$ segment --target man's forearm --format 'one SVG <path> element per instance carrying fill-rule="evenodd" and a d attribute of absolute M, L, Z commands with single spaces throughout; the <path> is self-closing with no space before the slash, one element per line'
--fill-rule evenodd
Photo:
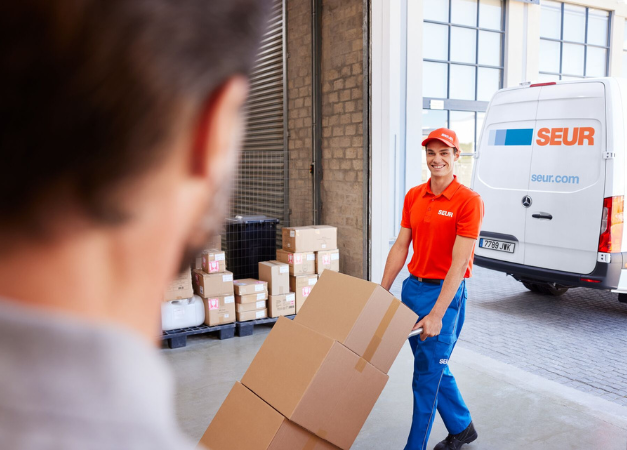
<path fill-rule="evenodd" d="M 382 280 L 381 285 L 384 289 L 389 290 L 405 263 L 407 257 L 408 251 L 401 248 L 400 250 L 395 244 L 390 251 L 387 259 L 383 277 Z"/>
<path fill-rule="evenodd" d="M 467 262 L 463 266 L 451 267 L 448 272 L 444 280 L 441 292 L 434 306 L 430 312 L 441 319 L 450 305 L 457 292 L 465 274 Z"/>

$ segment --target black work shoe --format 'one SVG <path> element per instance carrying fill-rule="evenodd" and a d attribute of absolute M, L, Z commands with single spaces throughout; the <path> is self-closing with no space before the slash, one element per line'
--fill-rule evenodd
<path fill-rule="evenodd" d="M 458 434 L 454 435 L 449 434 L 446 439 L 437 444 L 434 448 L 434 450 L 457 450 L 461 448 L 464 444 L 468 444 L 472 442 L 477 439 L 478 435 L 476 431 L 472 422 L 465 430 Z"/>

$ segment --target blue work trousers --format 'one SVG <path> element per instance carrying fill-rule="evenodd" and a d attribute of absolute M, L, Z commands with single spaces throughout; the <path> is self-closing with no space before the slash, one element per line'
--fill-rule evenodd
<path fill-rule="evenodd" d="M 409 339 L 415 360 L 412 386 L 413 392 L 413 418 L 410 432 L 405 450 L 425 450 L 437 409 L 449 433 L 457 434 L 465 430 L 471 422 L 470 413 L 459 391 L 455 379 L 449 369 L 448 362 L 464 322 L 467 293 L 465 282 L 463 280 L 442 321 L 442 329 L 440 335 L 421 341 L 419 335 Z M 402 295 L 402 302 L 415 312 L 421 319 L 431 311 L 440 293 L 442 285 L 421 282 L 411 276 L 403 282 Z"/>

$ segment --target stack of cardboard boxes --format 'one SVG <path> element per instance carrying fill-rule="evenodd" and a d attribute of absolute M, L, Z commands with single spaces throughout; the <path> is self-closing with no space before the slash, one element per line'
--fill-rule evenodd
<path fill-rule="evenodd" d="M 268 282 L 251 279 L 242 279 L 234 282 L 235 288 L 235 299 L 237 311 L 237 321 L 241 322 L 258 319 L 267 318 Z"/>
<path fill-rule="evenodd" d="M 289 265 L 278 261 L 259 262 L 259 276 L 260 280 L 266 281 L 268 285 L 269 298 L 268 303 L 268 316 L 273 318 L 295 314 L 296 310 L 295 301 L 295 293 L 290 290 Z"/>
<path fill-rule="evenodd" d="M 226 270 L 225 261 L 225 253 L 218 249 L 210 249 L 203 252 L 201 256 L 201 268 L 194 269 L 193 274 L 193 283 L 196 294 L 202 297 L 205 308 L 205 325 L 212 326 L 235 322 L 236 319 L 233 274 Z"/>
<path fill-rule="evenodd" d="M 319 275 L 325 270 L 332 270 L 339 273 L 339 251 L 337 247 L 337 228 L 330 226 L 308 226 L 306 227 L 287 227 L 282 230 L 283 249 L 277 251 L 277 261 L 289 264 L 290 282 L 290 290 L 295 293 L 296 307 L 295 313 L 299 313 L 300 309 L 311 292 L 313 287 L 316 283 Z"/>
<path fill-rule="evenodd" d="M 201 443 L 214 450 L 240 449 L 271 450 L 303 449 L 314 450 L 346 449 L 350 448 L 388 380 L 387 373 L 417 319 L 413 312 L 378 285 L 327 270 L 323 274 L 295 321 L 280 317 L 240 382 L 236 383 L 202 438 Z"/>

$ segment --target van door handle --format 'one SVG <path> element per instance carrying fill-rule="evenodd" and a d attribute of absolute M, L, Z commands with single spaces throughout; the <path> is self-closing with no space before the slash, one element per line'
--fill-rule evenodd
<path fill-rule="evenodd" d="M 552 215 L 547 213 L 535 213 L 537 214 L 532 214 L 532 217 L 538 219 L 545 219 L 550 220 L 552 219 Z"/>

